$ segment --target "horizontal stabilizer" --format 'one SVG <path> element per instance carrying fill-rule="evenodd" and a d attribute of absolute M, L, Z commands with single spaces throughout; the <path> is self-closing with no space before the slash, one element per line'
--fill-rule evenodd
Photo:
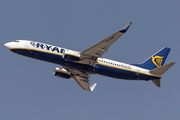
<path fill-rule="evenodd" d="M 166 72 L 171 66 L 175 64 L 175 62 L 170 62 L 172 63 L 169 63 L 165 65 L 158 68 L 156 68 L 150 71 L 151 74 L 158 75 L 160 76 Z"/>
<path fill-rule="evenodd" d="M 158 87 L 160 87 L 160 79 L 153 79 L 152 82 Z"/>
<path fill-rule="evenodd" d="M 94 83 L 90 88 L 91 92 L 94 90 L 97 84 L 98 83 Z"/>
<path fill-rule="evenodd" d="M 165 65 L 158 68 L 156 68 L 150 71 L 151 74 L 158 75 L 160 76 L 166 72 L 171 66 L 175 64 L 175 62 L 170 62 L 172 63 L 169 63 Z M 152 82 L 158 87 L 160 87 L 160 79 L 153 79 Z"/>

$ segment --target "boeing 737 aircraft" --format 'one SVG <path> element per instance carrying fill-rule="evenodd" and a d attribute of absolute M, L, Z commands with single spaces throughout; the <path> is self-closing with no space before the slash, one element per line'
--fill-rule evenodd
<path fill-rule="evenodd" d="M 131 24 L 131 22 L 126 25 L 119 31 L 113 34 L 100 42 L 85 50 L 81 52 L 79 52 L 68 49 L 47 44 L 28 40 L 17 40 L 10 42 L 4 44 L 8 49 L 15 53 L 25 56 L 45 61 L 57 64 L 62 66 L 62 68 L 55 68 L 53 74 L 58 77 L 68 79 L 72 78 L 85 90 L 89 91 L 93 91 L 97 84 L 95 83 L 90 87 L 89 80 L 89 76 L 92 74 L 98 74 L 110 77 L 119 79 L 134 80 L 143 80 L 147 81 L 151 80 L 156 86 L 160 87 L 160 81 L 162 74 L 168 70 L 176 62 L 172 62 L 165 65 L 164 64 L 168 55 L 170 51 L 170 48 L 165 47 L 161 49 L 146 60 L 139 64 L 129 64 L 108 59 L 101 57 L 108 50 L 111 45 L 127 31 Z"/>

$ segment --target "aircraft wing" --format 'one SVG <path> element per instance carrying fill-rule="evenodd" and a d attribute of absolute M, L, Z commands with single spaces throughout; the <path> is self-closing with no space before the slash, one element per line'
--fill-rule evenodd
<path fill-rule="evenodd" d="M 71 71 L 72 76 L 75 80 L 81 87 L 83 90 L 91 91 L 92 92 L 96 86 L 98 84 L 96 83 L 95 83 L 91 86 L 90 87 L 89 80 L 90 82 L 89 78 L 89 74 L 85 73 L 80 71 L 74 70 L 70 68 L 65 67 L 65 69 L 69 71 L 70 73 Z"/>
<path fill-rule="evenodd" d="M 82 89 L 89 91 L 93 91 L 97 84 L 98 83 L 95 83 L 91 86 L 90 87 L 89 80 L 89 79 L 85 77 L 74 75 L 73 76 L 76 82 L 80 85 Z"/>
<path fill-rule="evenodd" d="M 113 34 L 100 42 L 85 50 L 80 53 L 83 58 L 81 62 L 82 63 L 88 64 L 89 65 L 94 66 L 94 64 L 97 58 L 100 57 L 107 51 L 111 44 L 112 44 L 119 38 L 127 31 L 131 24 L 131 22 L 126 25 L 119 31 Z"/>

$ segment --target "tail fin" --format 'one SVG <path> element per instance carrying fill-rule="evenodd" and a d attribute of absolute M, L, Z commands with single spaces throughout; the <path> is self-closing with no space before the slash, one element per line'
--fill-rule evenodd
<path fill-rule="evenodd" d="M 156 75 L 160 76 L 166 72 L 171 66 L 175 64 L 175 62 L 170 62 L 172 63 L 169 63 L 161 67 L 157 68 L 154 69 L 150 71 L 150 73 Z M 158 87 L 160 87 L 160 79 L 153 79 L 152 82 Z"/>
<path fill-rule="evenodd" d="M 160 66 L 164 65 L 165 62 L 168 55 L 170 51 L 170 48 L 165 47 L 163 48 L 154 54 L 146 60 L 140 64 L 134 64 L 134 65 L 147 69 L 151 70 L 157 68 L 162 67 Z"/>

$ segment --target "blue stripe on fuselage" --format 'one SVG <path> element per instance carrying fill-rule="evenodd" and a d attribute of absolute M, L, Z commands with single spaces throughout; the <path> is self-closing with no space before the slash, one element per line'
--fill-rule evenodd
<path fill-rule="evenodd" d="M 61 54 L 50 53 L 43 51 L 32 50 L 24 49 L 14 49 L 10 50 L 18 54 L 29 57 L 45 61 L 57 64 L 64 66 L 66 66 L 74 68 L 78 70 L 90 73 L 95 73 L 110 77 L 121 79 L 139 80 L 147 80 L 156 79 L 159 77 L 150 76 L 143 74 L 136 74 L 135 72 L 118 68 L 115 68 L 108 66 L 103 65 L 98 63 L 93 67 L 92 67 L 88 65 L 78 63 L 70 61 L 65 61 Z"/>
<path fill-rule="evenodd" d="M 34 58 L 40 60 L 42 60 L 48 62 L 54 63 L 59 65 L 64 66 L 70 67 L 81 71 L 86 72 L 93 74 L 95 74 L 95 71 L 93 67 L 85 64 L 76 63 L 72 61 L 66 61 L 62 56 L 62 54 L 56 53 L 52 54 L 54 53 L 46 52 L 41 50 L 39 51 L 35 50 L 21 49 L 12 49 L 11 51 L 18 54 L 29 57 Z"/>
<path fill-rule="evenodd" d="M 137 74 L 136 72 L 130 71 L 127 69 L 127 70 L 116 68 L 111 67 L 99 64 L 97 64 L 95 65 L 96 71 L 96 73 L 99 74 L 110 77 L 121 79 L 136 80 L 147 80 L 156 79 L 159 77 L 149 76 L 141 73 Z"/>
<path fill-rule="evenodd" d="M 58 64 L 64 65 L 65 64 L 65 60 L 63 59 L 61 55 L 52 54 L 44 52 L 34 50 L 20 49 L 13 49 L 10 51 L 14 51 L 12 52 L 25 56 L 41 60 L 53 63 Z"/>

